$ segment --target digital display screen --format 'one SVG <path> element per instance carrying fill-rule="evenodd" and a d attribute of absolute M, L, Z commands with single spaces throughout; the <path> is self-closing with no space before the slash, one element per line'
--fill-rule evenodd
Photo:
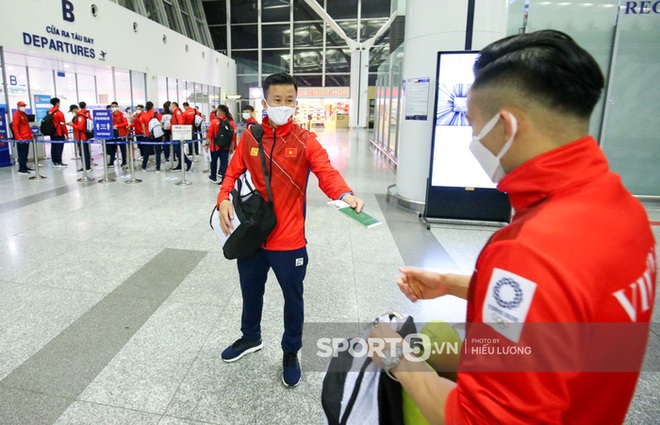
<path fill-rule="evenodd" d="M 467 94 L 474 80 L 473 66 L 478 54 L 477 52 L 444 52 L 439 55 L 436 79 L 438 85 L 437 89 L 436 108 L 434 112 L 434 130 L 431 172 L 431 185 L 441 187 L 480 188 L 495 188 L 496 184 L 492 182 L 470 151 L 469 147 L 473 134 L 472 129 L 466 117 L 467 109 Z"/>

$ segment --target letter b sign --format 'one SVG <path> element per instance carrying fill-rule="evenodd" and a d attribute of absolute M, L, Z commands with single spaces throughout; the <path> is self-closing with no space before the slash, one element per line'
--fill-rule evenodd
<path fill-rule="evenodd" d="M 73 13 L 74 9 L 74 6 L 72 2 L 68 0 L 62 0 L 62 7 L 63 19 L 66 21 L 70 22 L 74 22 L 75 21 L 75 17 Z"/>

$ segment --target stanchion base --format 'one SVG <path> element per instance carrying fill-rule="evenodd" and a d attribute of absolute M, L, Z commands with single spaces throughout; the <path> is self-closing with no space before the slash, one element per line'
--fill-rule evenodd
<path fill-rule="evenodd" d="M 78 182 L 91 182 L 95 180 L 95 178 L 91 177 L 84 177 L 84 176 L 77 179 Z"/>
<path fill-rule="evenodd" d="M 107 179 L 102 179 L 97 182 L 99 183 L 105 183 L 116 182 L 116 179 L 109 178 Z"/>
<path fill-rule="evenodd" d="M 186 180 L 182 180 L 176 183 L 175 184 L 175 185 L 179 186 L 186 185 L 184 186 L 191 185 L 192 185 L 192 182 Z"/>
<path fill-rule="evenodd" d="M 80 157 L 74 157 L 70 158 L 70 160 L 79 160 L 82 158 Z"/>
<path fill-rule="evenodd" d="M 137 179 L 133 178 L 133 179 L 128 180 L 124 183 L 131 184 L 142 183 L 142 181 L 141 179 Z"/>
<path fill-rule="evenodd" d="M 39 175 L 35 175 L 30 177 L 29 176 L 29 180 L 35 180 L 46 179 L 46 176 Z"/>

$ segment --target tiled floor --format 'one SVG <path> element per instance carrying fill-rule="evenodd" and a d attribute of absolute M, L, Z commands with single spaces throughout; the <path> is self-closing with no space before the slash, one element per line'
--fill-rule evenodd
<path fill-rule="evenodd" d="M 222 363 L 218 354 L 239 335 L 241 301 L 235 264 L 224 259 L 207 220 L 219 188 L 208 183 L 204 160 L 200 157 L 195 172 L 186 176 L 192 186 L 175 186 L 180 174 L 172 172 L 153 173 L 137 172 L 143 183 L 130 185 L 121 170 L 115 183 L 78 183 L 73 160 L 67 169 L 54 169 L 44 160 L 46 180 L 31 181 L 11 168 L 0 168 L 0 402 L 0 425 L 52 424 L 314 424 L 323 422 L 320 400 L 322 371 L 318 368 L 305 369 L 301 386 L 292 390 L 283 387 L 280 380 L 282 318 L 282 296 L 272 277 L 267 287 L 263 324 L 264 350 L 232 364 Z M 465 301 L 450 298 L 413 304 L 403 298 L 394 283 L 402 264 L 470 274 L 480 249 L 494 229 L 486 227 L 434 225 L 429 233 L 415 215 L 385 202 L 385 188 L 395 182 L 395 173 L 371 151 L 367 131 L 321 131 L 320 137 L 336 167 L 367 204 L 366 210 L 385 223 L 366 231 L 328 207 L 313 175 L 309 181 L 307 234 L 310 263 L 305 283 L 306 321 L 312 327 L 321 324 L 351 324 L 393 310 L 414 315 L 418 320 L 441 319 L 458 322 L 464 318 Z M 660 372 L 643 372 L 627 423 L 651 424 L 660 422 Z M 650 370 L 660 371 L 660 327 L 651 334 L 646 366 Z M 660 222 L 660 205 L 648 204 L 650 219 Z M 103 178 L 103 158 L 97 157 L 94 178 Z M 68 144 L 64 158 L 73 156 Z M 656 239 L 660 238 L 660 228 L 654 225 Z M 656 299 L 656 323 L 660 310 Z"/>

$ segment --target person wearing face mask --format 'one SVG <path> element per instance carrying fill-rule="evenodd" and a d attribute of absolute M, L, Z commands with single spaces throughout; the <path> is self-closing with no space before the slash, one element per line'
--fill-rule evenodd
<path fill-rule="evenodd" d="M 318 179 L 320 188 L 331 199 L 342 199 L 359 213 L 365 203 L 358 198 L 330 162 L 327 152 L 319 142 L 316 135 L 295 124 L 292 119 L 297 103 L 297 86 L 291 75 L 280 73 L 271 75 L 264 80 L 262 105 L 267 111 L 268 117 L 264 119 L 262 143 L 271 183 L 273 201 L 277 224 L 261 248 L 251 256 L 237 260 L 243 304 L 241 324 L 242 336 L 222 352 L 221 357 L 226 362 L 232 362 L 263 347 L 260 326 L 265 285 L 269 269 L 273 269 L 284 296 L 284 333 L 281 343 L 283 352 L 282 381 L 285 386 L 294 387 L 301 381 L 301 369 L 297 354 L 301 347 L 304 315 L 303 284 L 308 261 L 305 234 L 306 189 L 310 170 Z M 232 228 L 230 221 L 234 213 L 229 197 L 237 178 L 249 169 L 256 188 L 267 200 L 266 184 L 257 142 L 252 133 L 254 126 L 244 132 L 224 177 L 217 201 L 222 231 L 228 235 Z"/>
<path fill-rule="evenodd" d="M 607 158 L 589 132 L 589 119 L 604 87 L 604 77 L 594 58 L 565 33 L 548 30 L 507 37 L 482 49 L 474 66 L 475 81 L 469 92 L 467 114 L 476 135 L 469 148 L 500 191 L 508 193 L 516 215 L 510 224 L 495 233 L 480 253 L 472 277 L 405 268 L 397 282 L 402 292 L 413 301 L 451 295 L 467 299 L 467 331 L 456 383 L 427 371 L 420 362 L 405 356 L 374 356 L 374 360 L 401 382 L 429 422 L 455 424 L 497 423 L 622 424 L 633 395 L 645 351 L 656 290 L 656 259 L 655 242 L 644 207 L 625 189 L 619 176 L 609 170 Z M 409 348 L 389 327 L 379 324 L 371 332 L 371 338 L 393 337 L 404 352 Z M 497 355 L 516 351 L 521 355 Z"/>
<path fill-rule="evenodd" d="M 125 139 L 128 134 L 128 127 L 129 125 L 126 117 L 119 109 L 118 103 L 115 101 L 111 103 L 112 118 L 113 122 L 114 136 L 116 139 L 120 138 Z M 117 150 L 117 146 L 119 147 L 122 157 L 121 168 L 127 168 L 127 151 L 126 144 L 119 144 L 119 145 L 108 145 L 109 162 L 106 166 L 113 169 Z"/>
<path fill-rule="evenodd" d="M 17 152 L 18 162 L 19 167 L 18 172 L 20 174 L 29 174 L 32 169 L 28 168 L 27 164 L 27 160 L 29 152 L 29 143 L 24 141 L 30 141 L 35 140 L 25 111 L 27 106 L 25 102 L 19 101 L 17 104 L 17 108 L 12 117 L 12 130 L 14 139 L 21 142 L 15 144 Z"/>
<path fill-rule="evenodd" d="M 55 141 L 55 143 L 51 143 L 51 156 L 54 168 L 64 168 L 68 165 L 62 162 L 62 156 L 64 145 L 64 141 L 68 134 L 68 129 L 66 125 L 66 121 L 64 115 L 60 109 L 60 98 L 52 98 L 50 103 L 54 106 L 47 113 L 53 115 L 53 121 L 57 130 L 54 135 L 50 136 L 51 142 Z"/>
<path fill-rule="evenodd" d="M 246 124 L 246 128 L 248 129 L 253 125 L 258 124 L 258 122 L 255 117 L 255 110 L 253 106 L 249 105 L 245 105 L 242 109 L 242 117 L 244 121 Z"/>
<path fill-rule="evenodd" d="M 185 151 L 182 147 L 182 145 L 172 145 L 173 153 L 174 160 L 179 160 L 177 166 L 173 167 L 172 170 L 181 170 L 181 154 L 183 153 L 184 160 L 186 164 L 186 170 L 189 171 L 192 167 L 192 161 L 185 155 Z M 179 106 L 177 102 L 171 102 L 170 106 L 171 112 L 171 121 L 170 119 L 171 126 L 178 125 L 184 125 L 184 115 Z"/>

